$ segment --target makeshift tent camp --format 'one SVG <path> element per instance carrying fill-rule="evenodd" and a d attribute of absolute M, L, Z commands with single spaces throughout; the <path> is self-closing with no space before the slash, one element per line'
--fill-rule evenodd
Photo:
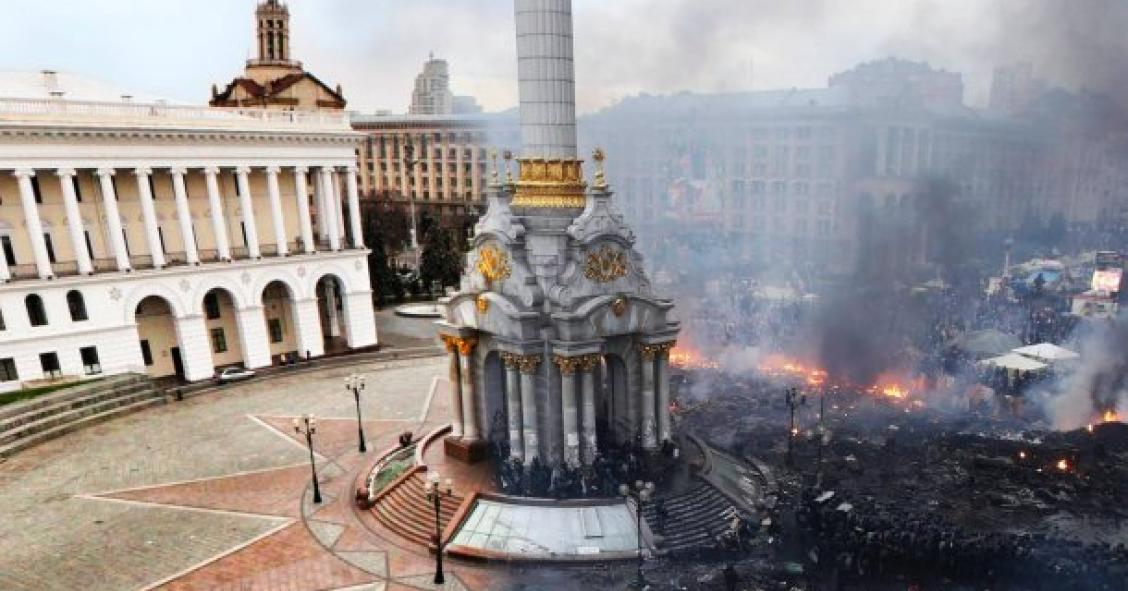
<path fill-rule="evenodd" d="M 978 364 L 982 366 L 989 366 L 1003 368 L 1021 373 L 1025 373 L 1044 370 L 1050 366 L 1046 364 L 1013 352 L 1001 356 L 980 361 Z"/>
<path fill-rule="evenodd" d="M 1051 343 L 1043 343 L 1014 349 L 1013 352 L 1046 363 L 1052 363 L 1079 359 L 1080 355 L 1072 351 Z"/>

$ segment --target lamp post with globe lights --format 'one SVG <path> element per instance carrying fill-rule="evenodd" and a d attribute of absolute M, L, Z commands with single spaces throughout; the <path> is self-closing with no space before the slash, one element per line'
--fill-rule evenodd
<path fill-rule="evenodd" d="M 365 437 L 363 429 L 360 402 L 360 393 L 366 389 L 366 376 L 353 373 L 344 379 L 345 388 L 353 394 L 355 400 L 356 406 L 358 426 L 359 448 L 359 453 L 366 453 L 366 448 Z"/>
<path fill-rule="evenodd" d="M 321 504 L 322 500 L 317 477 L 315 460 L 313 448 L 313 436 L 317 430 L 317 419 L 312 415 L 307 414 L 299 419 L 295 418 L 293 421 L 293 425 L 295 432 L 305 437 L 309 453 L 311 468 L 313 489 L 314 493 L 313 502 L 317 504 Z"/>
<path fill-rule="evenodd" d="M 651 499 L 654 493 L 655 486 L 653 482 L 644 482 L 640 480 L 635 482 L 633 487 L 627 484 L 621 484 L 619 488 L 620 495 L 626 499 L 634 499 L 636 506 L 636 526 L 638 554 L 638 564 L 635 585 L 638 589 L 644 589 L 649 585 L 643 574 L 644 555 L 641 531 L 642 515 L 645 503 Z"/>
<path fill-rule="evenodd" d="M 437 585 L 445 584 L 445 580 L 442 561 L 443 547 L 441 520 L 442 498 L 453 496 L 453 487 L 451 479 L 447 478 L 444 483 L 439 473 L 435 471 L 430 471 L 426 479 L 423 491 L 426 498 L 433 506 L 435 514 L 435 540 L 436 570 L 433 582 Z"/>

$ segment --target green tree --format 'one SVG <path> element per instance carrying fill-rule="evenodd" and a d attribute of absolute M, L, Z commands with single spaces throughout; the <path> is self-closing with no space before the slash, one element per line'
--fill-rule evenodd
<path fill-rule="evenodd" d="M 370 278 L 374 293 L 376 304 L 381 307 L 392 301 L 401 301 L 404 296 L 404 288 L 399 276 L 389 262 L 388 250 L 385 241 L 385 233 L 380 222 L 380 217 L 375 208 L 367 208 L 363 216 L 364 241 L 371 251 L 369 258 L 369 268 Z"/>
<path fill-rule="evenodd" d="M 424 289 L 429 289 L 433 282 L 438 282 L 442 287 L 458 286 L 462 270 L 462 250 L 450 231 L 438 223 L 432 222 L 426 224 L 427 231 L 423 235 L 420 274 Z"/>

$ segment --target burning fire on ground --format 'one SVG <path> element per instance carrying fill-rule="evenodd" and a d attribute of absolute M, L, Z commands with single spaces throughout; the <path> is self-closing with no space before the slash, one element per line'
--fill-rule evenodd
<path fill-rule="evenodd" d="M 690 370 L 711 369 L 715 370 L 720 368 L 720 364 L 710 359 L 691 349 L 679 346 L 670 351 L 670 361 L 671 365 L 677 368 Z"/>

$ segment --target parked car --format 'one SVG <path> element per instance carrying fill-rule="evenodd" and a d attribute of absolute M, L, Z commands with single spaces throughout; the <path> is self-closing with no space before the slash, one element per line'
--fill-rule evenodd
<path fill-rule="evenodd" d="M 217 381 L 221 383 L 226 383 L 240 381 L 249 379 L 255 376 L 255 372 L 251 370 L 240 367 L 229 367 L 222 370 L 217 376 Z"/>

